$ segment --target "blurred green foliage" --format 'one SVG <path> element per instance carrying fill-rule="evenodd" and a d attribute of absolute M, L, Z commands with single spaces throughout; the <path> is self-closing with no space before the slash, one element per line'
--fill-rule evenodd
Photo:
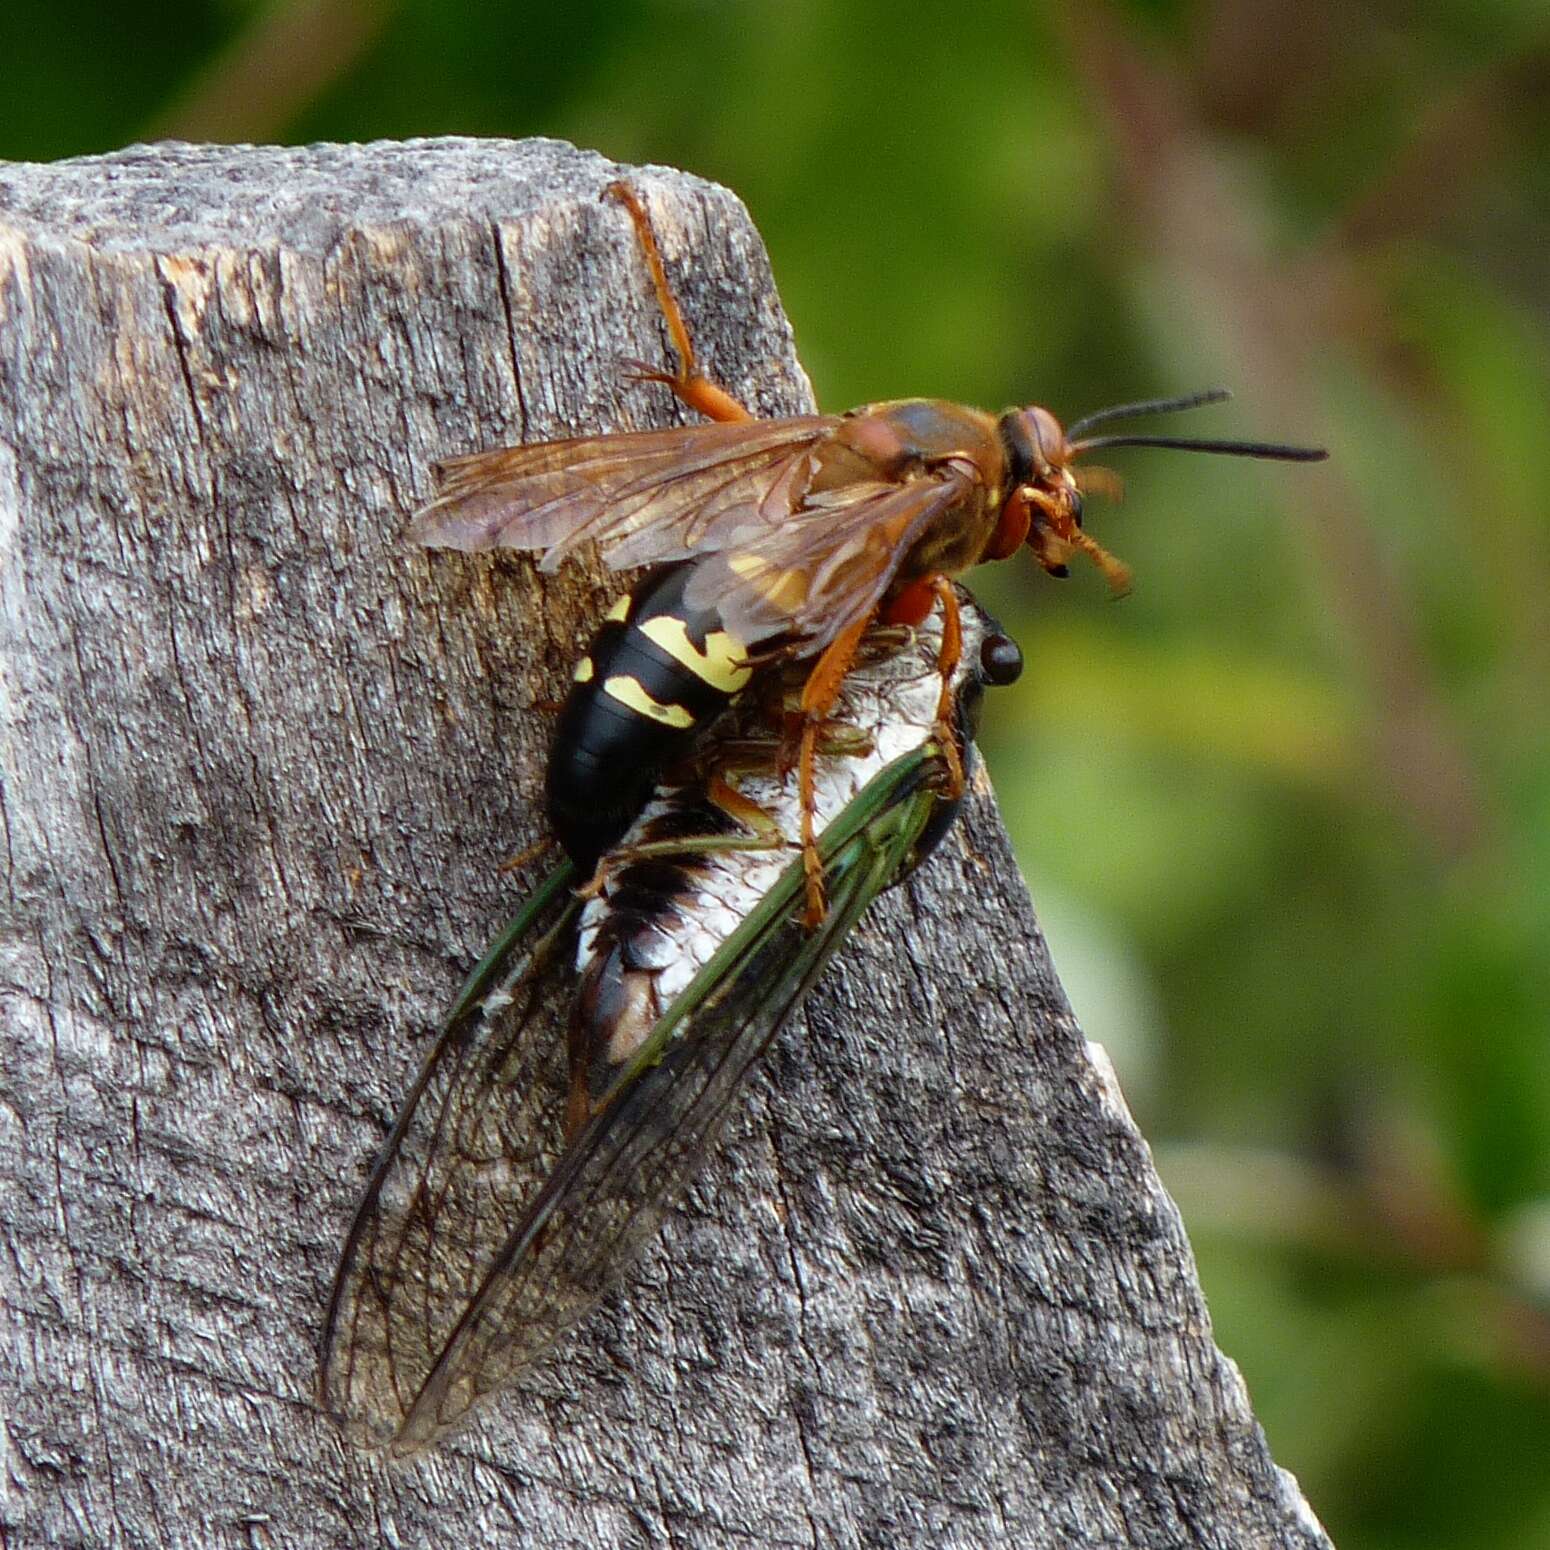
<path fill-rule="evenodd" d="M 1530 0 L 1431 0 L 1420 6 L 1250 0 L 928 5 L 889 0 L 601 0 L 500 7 L 459 0 L 221 0 L 172 8 L 98 0 L 9 0 L 0 21 L 0 156 L 45 160 L 156 135 L 289 141 L 435 134 L 562 135 L 626 161 L 683 165 L 738 189 L 762 228 L 820 400 L 830 407 L 913 392 L 998 406 L 1036 399 L 1068 417 L 1107 402 L 1229 381 L 1240 403 L 1197 427 L 1328 443 L 1334 460 L 1316 471 L 1133 451 L 1114 454 L 1134 491 L 1127 507 L 1093 506 L 1092 526 L 1136 568 L 1134 595 L 1115 606 L 1092 573 L 1060 586 L 1014 562 L 976 583 L 1024 642 L 1031 670 L 986 731 L 986 747 L 1036 900 L 1087 1030 L 1108 1045 L 1193 1230 L 1221 1344 L 1243 1367 L 1271 1441 L 1345 1550 L 1550 1545 L 1550 211 L 1550 17 Z"/>

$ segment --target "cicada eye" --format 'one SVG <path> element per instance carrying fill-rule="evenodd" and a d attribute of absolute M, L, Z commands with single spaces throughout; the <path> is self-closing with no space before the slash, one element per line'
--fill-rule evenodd
<path fill-rule="evenodd" d="M 982 674 L 986 683 L 999 687 L 1011 685 L 1017 681 L 1023 671 L 1024 661 L 1023 654 L 1017 642 L 1006 635 L 993 634 L 986 636 L 981 645 L 980 654 Z"/>

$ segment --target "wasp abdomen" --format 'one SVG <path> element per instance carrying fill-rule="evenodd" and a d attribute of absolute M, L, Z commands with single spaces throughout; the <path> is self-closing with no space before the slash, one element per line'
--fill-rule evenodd
<path fill-rule="evenodd" d="M 683 563 L 652 572 L 611 610 L 578 666 L 558 723 L 546 778 L 547 813 L 556 836 L 580 869 L 587 870 L 618 840 L 648 797 L 657 777 L 740 692 L 752 675 L 743 646 L 724 629 L 715 608 L 686 608 L 683 595 L 693 565 Z"/>

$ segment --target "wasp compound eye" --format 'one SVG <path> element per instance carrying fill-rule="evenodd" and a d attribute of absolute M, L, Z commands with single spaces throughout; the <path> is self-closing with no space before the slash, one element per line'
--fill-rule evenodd
<path fill-rule="evenodd" d="M 1023 654 L 1018 644 L 1007 635 L 992 634 L 986 636 L 981 646 L 980 654 L 983 677 L 988 684 L 999 687 L 1014 684 L 1022 674 L 1024 663 Z"/>

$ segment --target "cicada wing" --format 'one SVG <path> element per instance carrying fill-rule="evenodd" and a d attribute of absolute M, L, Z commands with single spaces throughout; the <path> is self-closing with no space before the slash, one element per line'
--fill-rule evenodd
<path fill-rule="evenodd" d="M 554 1000 L 555 967 L 578 902 L 564 903 L 574 872 L 568 861 L 552 871 L 490 948 L 457 997 L 379 1155 L 341 1255 L 325 1324 L 320 1382 L 320 1402 L 356 1441 L 370 1445 L 390 1442 L 515 1217 L 563 1150 L 559 1124 L 566 1081 L 562 1036 L 544 1039 L 542 1009 Z"/>
<path fill-rule="evenodd" d="M 470 1406 L 526 1369 L 602 1297 L 649 1239 L 692 1177 L 749 1069 L 874 898 L 905 871 L 936 801 L 922 780 L 929 759 L 917 753 L 880 772 L 827 832 L 830 909 L 821 927 L 810 931 L 801 925 L 803 872 L 796 862 L 665 1014 L 605 1105 L 566 1150 L 549 1179 L 484 1268 L 484 1275 L 405 1417 L 394 1451 L 412 1453 L 460 1422 Z"/>
<path fill-rule="evenodd" d="M 806 417 L 697 425 L 581 438 L 500 449 L 445 460 L 437 465 L 438 493 L 414 518 L 410 535 L 424 545 L 470 550 L 506 548 L 544 551 L 543 569 L 553 570 L 581 544 L 595 539 L 615 567 L 679 559 L 716 548 L 718 541 L 782 490 L 794 489 L 799 499 L 806 481 L 794 477 L 811 449 L 840 423 L 835 417 Z"/>

